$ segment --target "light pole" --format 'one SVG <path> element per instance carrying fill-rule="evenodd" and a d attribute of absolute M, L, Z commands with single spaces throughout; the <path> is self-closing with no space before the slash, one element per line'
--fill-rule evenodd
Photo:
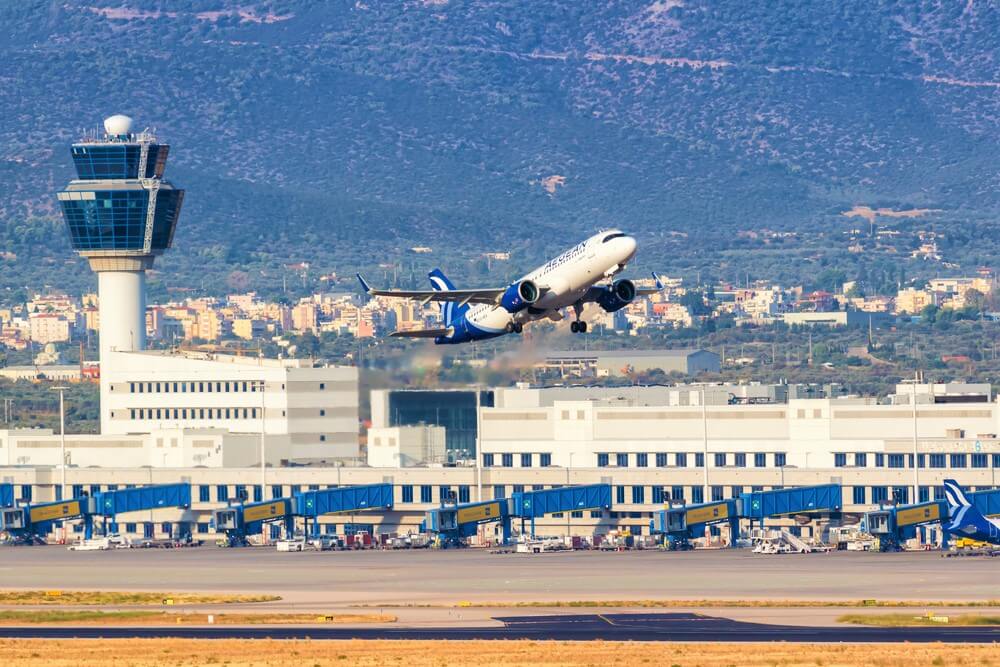
<path fill-rule="evenodd" d="M 66 500 L 66 451 L 65 428 L 65 414 L 64 391 L 69 388 L 61 385 L 50 388 L 54 391 L 59 391 L 60 431 L 60 444 L 61 460 L 60 469 L 61 473 L 60 490 L 60 500 Z"/>
<path fill-rule="evenodd" d="M 483 502 L 482 477 L 482 467 L 481 463 L 482 459 L 481 444 L 482 440 L 481 435 L 481 396 L 482 390 L 481 385 L 476 384 L 476 398 L 475 402 L 476 416 L 475 460 L 476 462 L 475 468 L 476 472 L 477 496 L 477 502 Z"/>
<path fill-rule="evenodd" d="M 701 386 L 701 410 L 703 438 L 703 478 L 704 482 L 703 497 L 703 502 L 709 502 L 710 495 L 708 466 L 709 464 L 709 451 L 708 442 L 706 396 L 705 385 Z"/>
<path fill-rule="evenodd" d="M 259 386 L 261 395 L 260 448 L 261 495 L 261 500 L 263 500 L 266 487 L 266 440 L 265 431 L 266 427 L 265 410 L 265 380 L 261 380 Z"/>
<path fill-rule="evenodd" d="M 568 452 L 569 461 L 568 459 L 568 465 L 566 469 L 566 486 L 569 487 L 570 485 L 570 473 L 572 466 L 573 452 Z M 566 514 L 567 522 L 567 538 L 571 537 L 571 526 L 570 524 L 572 512 L 568 510 Z"/>

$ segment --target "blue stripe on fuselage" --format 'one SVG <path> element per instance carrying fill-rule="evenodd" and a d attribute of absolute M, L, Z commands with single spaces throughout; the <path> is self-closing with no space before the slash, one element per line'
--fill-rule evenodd
<path fill-rule="evenodd" d="M 440 336 L 434 339 L 436 344 L 454 344 L 491 339 L 507 334 L 503 329 L 495 331 L 479 327 L 471 323 L 466 316 L 466 312 L 469 306 L 466 306 L 460 314 L 450 325 L 454 330 L 451 336 Z"/>

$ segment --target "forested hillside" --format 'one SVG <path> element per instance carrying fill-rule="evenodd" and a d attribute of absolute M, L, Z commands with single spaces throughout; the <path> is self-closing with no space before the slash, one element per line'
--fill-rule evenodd
<path fill-rule="evenodd" d="M 512 250 L 513 260 L 499 269 L 510 274 L 601 226 L 622 226 L 640 235 L 642 265 L 668 272 L 736 280 L 746 275 L 807 282 L 828 267 L 855 273 L 885 270 L 886 263 L 910 262 L 909 275 L 966 269 L 996 261 L 995 222 L 1000 205 L 1000 11 L 979 2 L 761 2 L 693 0 L 507 2 L 442 0 L 398 2 L 264 2 L 217 0 L 78 2 L 20 0 L 0 7 L 0 288 L 84 288 L 93 281 L 85 265 L 70 254 L 52 194 L 73 176 L 67 143 L 111 113 L 127 113 L 172 144 L 168 177 L 188 190 L 174 249 L 158 262 L 153 290 L 194 288 L 220 292 L 244 285 L 269 293 L 281 287 L 288 263 L 311 263 L 304 282 L 295 274 L 290 286 L 312 290 L 319 275 L 396 263 L 398 281 L 420 280 L 427 267 L 439 262 L 462 280 L 484 280 L 482 263 L 465 261 L 485 251 Z M 944 265 L 906 259 L 909 246 L 849 253 L 844 233 L 855 226 L 873 237 L 882 223 L 918 245 L 917 228 L 933 231 L 947 252 Z M 879 218 L 874 225 L 841 214 L 856 205 L 930 211 L 916 218 Z M 430 258 L 406 253 L 415 244 L 435 249 Z"/>

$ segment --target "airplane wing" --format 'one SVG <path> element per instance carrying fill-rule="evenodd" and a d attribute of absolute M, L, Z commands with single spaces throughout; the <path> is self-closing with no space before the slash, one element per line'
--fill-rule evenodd
<path fill-rule="evenodd" d="M 366 293 L 372 296 L 380 296 L 418 300 L 425 304 L 432 301 L 437 302 L 458 302 L 463 304 L 471 303 L 497 304 L 507 288 L 460 289 L 441 291 L 431 289 L 421 290 L 393 290 L 372 288 L 361 275 L 357 274 L 358 279 Z"/>
<path fill-rule="evenodd" d="M 658 276 L 655 272 L 651 272 L 651 274 L 654 279 L 655 287 L 647 288 L 636 288 L 636 296 L 647 296 L 658 293 L 664 289 L 664 286 Z"/>
<path fill-rule="evenodd" d="M 396 331 L 389 334 L 390 337 L 411 338 L 435 338 L 441 336 L 448 336 L 452 334 L 454 330 L 450 328 L 444 328 L 404 331 Z"/>
<path fill-rule="evenodd" d="M 655 287 L 635 287 L 635 293 L 636 297 L 643 296 L 649 296 L 657 293 L 663 290 L 664 286 L 655 272 L 652 272 L 655 283 Z M 591 286 L 581 299 L 584 302 L 596 302 L 602 295 L 606 293 L 607 285 L 599 285 Z"/>

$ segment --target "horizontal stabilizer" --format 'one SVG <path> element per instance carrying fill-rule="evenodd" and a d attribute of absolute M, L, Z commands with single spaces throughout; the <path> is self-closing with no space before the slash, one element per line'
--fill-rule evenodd
<path fill-rule="evenodd" d="M 390 337 L 417 338 L 435 338 L 441 336 L 449 336 L 454 332 L 453 328 L 448 328 L 426 329 L 422 330 L 404 331 L 398 331 L 390 333 Z"/>

